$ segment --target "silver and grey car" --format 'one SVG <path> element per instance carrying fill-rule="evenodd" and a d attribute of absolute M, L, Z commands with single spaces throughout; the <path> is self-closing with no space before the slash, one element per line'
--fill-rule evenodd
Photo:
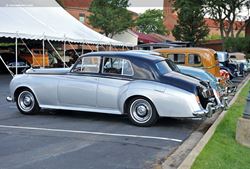
<path fill-rule="evenodd" d="M 150 126 L 154 124 L 159 117 L 196 118 L 211 117 L 217 106 L 216 100 L 212 89 L 206 82 L 172 71 L 165 58 L 145 53 L 135 52 L 93 52 L 80 57 L 72 67 L 67 69 L 30 69 L 24 74 L 15 76 L 10 84 L 10 88 L 11 96 L 7 97 L 8 101 L 16 102 L 17 107 L 22 114 L 33 114 L 37 113 L 42 109 L 55 109 L 116 114 L 123 114 L 127 115 L 133 124 L 140 126 Z"/>

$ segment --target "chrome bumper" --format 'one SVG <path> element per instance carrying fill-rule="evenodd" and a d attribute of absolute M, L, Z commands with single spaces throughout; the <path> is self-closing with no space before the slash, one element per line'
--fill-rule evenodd
<path fill-rule="evenodd" d="M 6 96 L 6 100 L 9 102 L 13 102 L 14 101 L 12 97 L 8 96 L 7 98 Z"/>
<path fill-rule="evenodd" d="M 206 109 L 199 110 L 194 112 L 193 115 L 194 116 L 198 118 L 202 118 L 211 117 L 216 111 L 217 110 L 221 107 L 214 104 L 216 103 L 209 102 L 206 107 Z"/>
<path fill-rule="evenodd" d="M 224 96 L 223 98 L 222 96 L 221 103 L 221 107 L 223 108 L 227 108 L 229 104 L 228 101 L 228 97 Z"/>

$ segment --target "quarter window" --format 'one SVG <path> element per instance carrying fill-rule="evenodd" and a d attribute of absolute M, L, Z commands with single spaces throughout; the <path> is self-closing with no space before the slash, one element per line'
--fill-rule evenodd
<path fill-rule="evenodd" d="M 73 68 L 72 72 L 83 73 L 98 73 L 100 69 L 100 57 L 83 57 L 83 58 L 79 60 L 75 67 Z"/>
<path fill-rule="evenodd" d="M 168 58 L 174 62 L 174 63 L 179 64 L 185 64 L 185 54 L 168 54 L 167 57 Z"/>
<path fill-rule="evenodd" d="M 112 74 L 128 76 L 133 76 L 133 69 L 131 64 L 128 60 L 120 58 L 104 58 L 103 63 L 103 73 L 106 74 Z"/>
<path fill-rule="evenodd" d="M 196 65 L 202 64 L 201 63 L 201 57 L 197 54 L 189 54 L 188 57 L 189 64 Z"/>

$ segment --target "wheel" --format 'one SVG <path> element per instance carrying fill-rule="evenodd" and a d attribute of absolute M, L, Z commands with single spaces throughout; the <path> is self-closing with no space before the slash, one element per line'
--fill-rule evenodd
<path fill-rule="evenodd" d="M 158 118 L 158 114 L 155 107 L 150 100 L 147 99 L 142 97 L 138 97 L 133 99 L 129 102 L 129 103 L 127 111 L 128 115 L 129 118 L 132 123 L 138 126 L 145 127 L 151 126 L 156 122 Z"/>
<path fill-rule="evenodd" d="M 40 110 L 40 108 L 36 100 L 34 95 L 30 90 L 26 89 L 22 90 L 22 91 L 18 93 L 16 102 L 17 106 L 17 107 L 22 114 L 31 115 L 38 113 Z"/>

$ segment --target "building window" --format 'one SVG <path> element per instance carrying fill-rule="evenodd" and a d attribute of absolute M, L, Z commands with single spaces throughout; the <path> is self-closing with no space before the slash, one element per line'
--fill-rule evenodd
<path fill-rule="evenodd" d="M 85 17 L 86 16 L 82 13 L 80 13 L 79 16 L 79 21 L 83 23 L 84 23 Z"/>

